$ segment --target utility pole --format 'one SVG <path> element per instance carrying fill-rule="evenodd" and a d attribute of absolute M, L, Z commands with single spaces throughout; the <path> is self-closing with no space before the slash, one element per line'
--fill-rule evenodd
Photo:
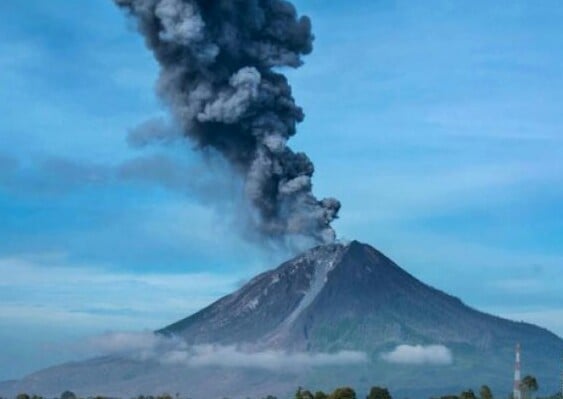
<path fill-rule="evenodd" d="M 519 342 L 516 346 L 516 357 L 515 362 L 514 379 L 513 398 L 516 399 L 522 399 L 521 384 L 521 367 L 520 350 L 520 346 Z"/>

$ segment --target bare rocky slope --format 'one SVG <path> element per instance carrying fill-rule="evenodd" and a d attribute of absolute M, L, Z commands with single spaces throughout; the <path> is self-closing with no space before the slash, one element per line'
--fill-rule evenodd
<path fill-rule="evenodd" d="M 242 367 L 194 366 L 163 364 L 154 360 L 137 360 L 112 356 L 58 366 L 35 373 L 21 380 L 0 387 L 7 395 L 22 391 L 53 395 L 68 389 L 84 395 L 130 396 L 166 392 L 186 394 L 193 398 L 260 397 L 272 394 L 287 398 L 299 385 L 328 390 L 340 385 L 352 385 L 362 393 L 372 385 L 386 385 L 397 394 L 423 397 L 488 384 L 504 397 L 510 390 L 515 345 L 518 341 L 523 347 L 523 371 L 535 374 L 546 391 L 556 390 L 560 357 L 563 352 L 563 340 L 545 329 L 530 324 L 510 321 L 480 312 L 465 305 L 460 300 L 422 283 L 370 246 L 355 241 L 347 245 L 335 244 L 318 247 L 256 277 L 239 290 L 221 299 L 202 310 L 157 332 L 164 336 L 180 337 L 189 345 L 213 344 L 242 347 L 251 352 L 270 350 L 292 353 L 334 353 L 344 350 L 366 353 L 368 361 L 364 363 L 310 367 L 297 370 Z M 452 351 L 452 364 L 436 365 L 395 364 L 384 361 L 381 355 L 400 345 L 444 345 Z"/>

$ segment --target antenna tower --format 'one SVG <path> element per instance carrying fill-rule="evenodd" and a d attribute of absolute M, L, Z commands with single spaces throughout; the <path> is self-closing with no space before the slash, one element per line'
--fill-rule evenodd
<path fill-rule="evenodd" d="M 515 362 L 514 379 L 513 398 L 516 399 L 522 399 L 522 394 L 520 385 L 521 383 L 521 375 L 520 350 L 520 346 L 519 342 L 516 346 L 516 357 Z"/>

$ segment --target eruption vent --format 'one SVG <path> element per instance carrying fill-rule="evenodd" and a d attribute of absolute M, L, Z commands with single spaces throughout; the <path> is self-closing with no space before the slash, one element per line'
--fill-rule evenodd
<path fill-rule="evenodd" d="M 331 198 L 319 200 L 313 195 L 311 180 L 315 167 L 306 154 L 295 152 L 287 146 L 288 139 L 296 133 L 296 125 L 304 119 L 303 111 L 295 102 L 286 77 L 278 71 L 280 67 L 299 67 L 302 63 L 301 56 L 312 52 L 311 21 L 306 17 L 298 17 L 293 4 L 283 0 L 115 0 L 117 5 L 125 9 L 137 19 L 139 29 L 160 65 L 161 71 L 157 87 L 158 93 L 170 108 L 185 135 L 192 139 L 201 150 L 209 149 L 219 152 L 245 180 L 245 194 L 256 213 L 250 218 L 261 235 L 281 241 L 293 237 L 309 237 L 316 243 L 328 243 L 334 241 L 335 233 L 330 224 L 337 216 L 340 206 L 339 201 Z"/>

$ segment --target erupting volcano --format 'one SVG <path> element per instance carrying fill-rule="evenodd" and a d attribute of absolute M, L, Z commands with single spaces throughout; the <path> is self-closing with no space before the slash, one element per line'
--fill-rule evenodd
<path fill-rule="evenodd" d="M 270 394 L 288 398 L 299 385 L 326 390 L 343 385 L 350 385 L 365 391 L 375 383 L 389 386 L 394 392 L 418 397 L 450 392 L 484 383 L 501 392 L 511 385 L 514 342 L 520 342 L 526 350 L 526 363 L 543 381 L 550 381 L 549 375 L 557 366 L 563 343 L 560 338 L 546 330 L 529 324 L 510 321 L 482 313 L 469 307 L 456 298 L 423 284 L 374 248 L 355 241 L 348 244 L 334 243 L 316 247 L 273 269 L 257 276 L 239 290 L 221 299 L 202 310 L 157 332 L 154 345 L 147 351 L 113 354 L 82 363 L 72 363 L 38 372 L 13 385 L 10 392 L 27 391 L 54 394 L 70 389 L 84 396 L 98 394 L 123 397 L 168 391 L 179 392 L 193 398 L 246 397 L 264 397 Z M 508 370 L 499 379 L 500 370 Z"/>

